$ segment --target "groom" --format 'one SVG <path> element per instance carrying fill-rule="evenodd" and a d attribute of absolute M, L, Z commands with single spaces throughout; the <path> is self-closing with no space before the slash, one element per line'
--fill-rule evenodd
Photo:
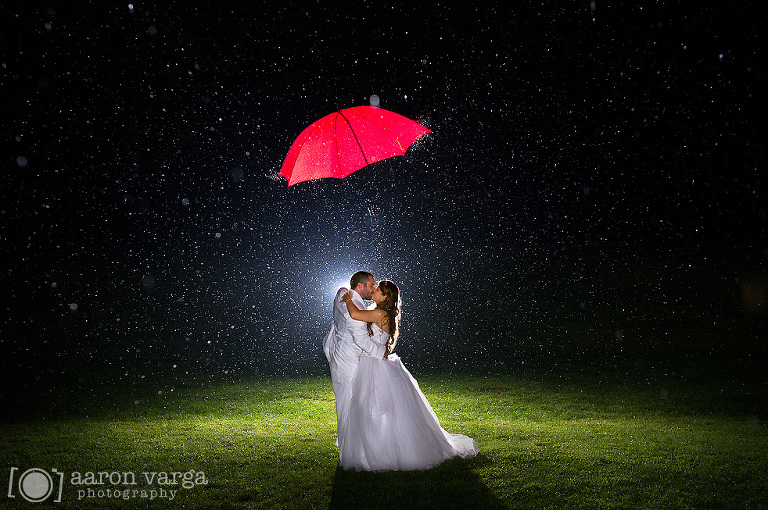
<path fill-rule="evenodd" d="M 336 403 L 338 444 L 341 455 L 343 441 L 346 435 L 347 418 L 352 395 L 352 381 L 356 372 L 360 355 L 364 351 L 375 357 L 383 357 L 385 345 L 374 342 L 368 334 L 366 322 L 351 319 L 346 304 L 340 300 L 350 291 L 342 286 L 335 296 L 333 308 L 333 321 L 331 329 L 323 341 L 323 349 L 329 364 Z M 375 287 L 375 280 L 371 273 L 364 271 L 358 271 L 351 278 L 352 300 L 359 309 L 366 309 L 362 299 L 370 299 Z"/>

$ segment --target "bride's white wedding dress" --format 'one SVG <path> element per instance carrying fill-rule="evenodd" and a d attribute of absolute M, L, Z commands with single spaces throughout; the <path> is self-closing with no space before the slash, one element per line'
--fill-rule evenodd
<path fill-rule="evenodd" d="M 352 397 L 345 437 L 340 442 L 340 464 L 345 469 L 354 468 L 359 471 L 424 470 L 456 456 L 467 458 L 477 455 L 479 448 L 473 439 L 464 435 L 447 433 L 441 426 L 433 410 L 414 379 L 396 355 L 391 354 L 388 359 L 374 358 L 364 353 L 361 357 L 352 385 Z M 379 343 L 385 343 L 390 335 L 373 324 L 373 339 Z"/>

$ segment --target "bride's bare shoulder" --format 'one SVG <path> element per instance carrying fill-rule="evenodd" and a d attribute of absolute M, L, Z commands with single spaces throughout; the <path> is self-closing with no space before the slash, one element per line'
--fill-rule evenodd
<path fill-rule="evenodd" d="M 387 318 L 387 314 L 384 310 L 375 308 L 371 311 L 376 314 L 376 316 L 377 322 L 381 322 L 383 319 Z"/>
<path fill-rule="evenodd" d="M 392 332 L 392 328 L 389 320 L 389 316 L 384 310 L 380 310 L 381 313 L 377 322 L 377 325 L 384 331 L 389 334 L 393 333 Z"/>

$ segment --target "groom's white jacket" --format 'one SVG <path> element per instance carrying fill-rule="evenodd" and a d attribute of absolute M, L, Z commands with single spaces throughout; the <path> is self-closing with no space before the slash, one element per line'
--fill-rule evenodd
<path fill-rule="evenodd" d="M 333 315 L 333 323 L 330 331 L 323 341 L 324 352 L 332 369 L 340 372 L 351 379 L 356 370 L 360 354 L 364 351 L 374 357 L 383 357 L 386 345 L 374 342 L 368 334 L 366 323 L 362 321 L 358 321 L 351 318 L 346 304 L 340 300 L 349 290 L 345 288 L 340 288 L 334 300 Z M 352 301 L 360 309 L 365 309 L 363 299 L 356 291 L 352 291 L 353 295 Z"/>

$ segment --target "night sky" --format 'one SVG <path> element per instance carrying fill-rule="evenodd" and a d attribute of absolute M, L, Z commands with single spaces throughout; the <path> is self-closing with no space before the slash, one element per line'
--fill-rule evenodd
<path fill-rule="evenodd" d="M 159 373 L 171 378 L 201 374 L 282 375 L 328 371 L 319 343 L 330 323 L 332 294 L 357 269 L 398 282 L 404 301 L 400 353 L 411 368 L 506 371 L 533 365 L 616 366 L 663 359 L 687 374 L 708 355 L 736 366 L 765 359 L 767 220 L 765 164 L 765 27 L 756 2 L 670 7 L 654 2 L 484 2 L 475 6 L 427 2 L 366 2 L 340 6 L 327 2 L 13 2 L 0 8 L 0 94 L 3 183 L 0 217 L 3 299 L 0 365 L 8 388 L 95 384 L 98 373 L 110 380 L 134 382 Z M 343 180 L 327 179 L 288 186 L 277 174 L 293 139 L 311 122 L 338 109 L 367 104 L 375 93 L 385 108 L 421 122 L 432 130 L 401 157 L 375 163 Z"/>

